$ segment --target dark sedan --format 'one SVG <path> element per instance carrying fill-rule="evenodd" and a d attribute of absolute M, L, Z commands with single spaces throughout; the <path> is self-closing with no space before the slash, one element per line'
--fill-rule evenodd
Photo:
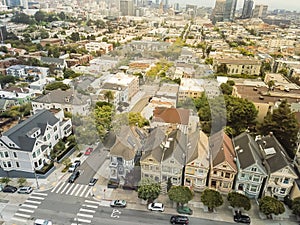
<path fill-rule="evenodd" d="M 6 185 L 3 189 L 2 191 L 8 193 L 12 193 L 16 192 L 18 188 L 10 185 Z"/>
<path fill-rule="evenodd" d="M 251 222 L 251 220 L 249 216 L 240 214 L 236 214 L 235 216 L 234 214 L 234 221 L 238 223 L 250 224 Z"/>

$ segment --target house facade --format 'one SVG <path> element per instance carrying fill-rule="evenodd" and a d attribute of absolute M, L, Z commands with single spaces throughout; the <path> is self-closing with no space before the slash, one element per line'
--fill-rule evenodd
<path fill-rule="evenodd" d="M 33 112 L 35 112 L 41 109 L 61 109 L 65 111 L 70 112 L 74 115 L 78 114 L 79 115 L 88 115 L 91 104 L 91 99 L 87 96 L 77 93 L 76 91 L 70 90 L 63 91 L 59 89 L 50 92 L 35 99 L 31 101 Z"/>
<path fill-rule="evenodd" d="M 220 131 L 210 136 L 209 140 L 210 154 L 210 165 L 209 184 L 209 188 L 213 188 L 216 189 L 222 193 L 229 193 L 232 189 L 234 182 L 235 176 L 237 173 L 237 167 L 235 161 L 236 154 L 235 153 L 231 139 L 222 131 Z"/>
<path fill-rule="evenodd" d="M 32 173 L 36 170 L 41 169 L 45 164 L 49 162 L 50 157 L 50 153 L 56 143 L 61 139 L 68 136 L 72 133 L 72 124 L 70 119 L 65 119 L 62 111 L 57 112 L 54 114 L 47 110 L 41 110 L 23 122 L 16 125 L 2 134 L 0 141 L 0 160 L 1 168 L 5 171 L 19 171 Z"/>
<path fill-rule="evenodd" d="M 261 62 L 259 60 L 251 59 L 247 59 L 236 58 L 232 59 L 214 59 L 214 62 L 213 67 L 216 72 L 219 65 L 226 65 L 227 69 L 227 73 L 230 75 L 237 74 L 259 75 L 260 73 Z"/>
<path fill-rule="evenodd" d="M 255 140 L 251 137 L 249 133 L 245 132 L 238 136 L 233 139 L 233 143 L 236 154 L 236 163 L 238 170 L 235 183 L 234 190 L 238 191 L 242 191 L 247 197 L 257 199 L 261 196 L 266 178 L 268 177 L 267 171 L 263 164 L 263 162 L 258 153 L 259 151 L 259 147 Z"/>
<path fill-rule="evenodd" d="M 6 69 L 6 74 L 12 76 L 19 78 L 28 79 L 26 78 L 31 77 L 35 80 L 41 79 L 45 79 L 50 73 L 49 68 L 45 67 L 28 66 L 24 65 L 13 65 Z"/>

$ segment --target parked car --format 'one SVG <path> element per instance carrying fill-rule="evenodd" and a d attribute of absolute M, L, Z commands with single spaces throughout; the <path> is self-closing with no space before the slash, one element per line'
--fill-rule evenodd
<path fill-rule="evenodd" d="M 242 213 L 238 213 L 234 215 L 234 221 L 238 223 L 242 223 L 249 224 L 251 223 L 251 220 L 249 216 L 241 214 Z"/>
<path fill-rule="evenodd" d="M 152 211 L 158 211 L 163 212 L 164 211 L 164 207 L 163 203 L 151 203 L 148 205 L 148 209 Z"/>
<path fill-rule="evenodd" d="M 80 164 L 79 164 L 75 162 L 73 163 L 72 163 L 68 170 L 68 172 L 72 172 L 71 173 L 75 171 L 76 169 Z"/>
<path fill-rule="evenodd" d="M 80 166 L 81 165 L 81 161 L 79 160 L 75 160 L 74 163 L 77 163 L 77 166 Z"/>
<path fill-rule="evenodd" d="M 93 178 L 91 178 L 89 184 L 89 186 L 94 186 L 98 180 L 99 179 Z"/>
<path fill-rule="evenodd" d="M 8 193 L 12 193 L 16 192 L 18 188 L 10 185 L 6 185 L 3 189 L 2 191 Z"/>
<path fill-rule="evenodd" d="M 36 219 L 34 223 L 34 225 L 53 225 L 53 223 L 51 221 L 43 219 Z"/>
<path fill-rule="evenodd" d="M 85 154 L 86 155 L 90 155 L 92 153 L 93 149 L 94 148 L 90 147 L 86 149 Z"/>
<path fill-rule="evenodd" d="M 107 186 L 109 188 L 114 188 L 114 189 L 119 187 L 119 181 L 117 180 L 109 180 Z"/>
<path fill-rule="evenodd" d="M 126 207 L 127 204 L 125 200 L 113 200 L 112 202 L 111 200 L 110 206 L 113 207 L 118 207 L 122 208 Z"/>
<path fill-rule="evenodd" d="M 74 171 L 70 177 L 69 176 L 68 182 L 70 183 L 74 183 L 75 180 L 79 177 L 80 173 L 79 171 L 75 171 L 75 173 Z"/>
<path fill-rule="evenodd" d="M 186 206 L 179 206 L 181 207 L 177 207 L 177 212 L 181 214 L 193 215 L 191 214 L 193 214 L 193 210 L 190 208 Z"/>
<path fill-rule="evenodd" d="M 189 224 L 189 220 L 187 216 L 175 215 L 173 216 L 171 216 L 170 221 L 171 224 Z"/>
<path fill-rule="evenodd" d="M 28 186 L 23 186 L 25 187 L 20 187 L 17 192 L 17 193 L 24 194 L 29 194 L 33 191 L 32 187 Z"/>

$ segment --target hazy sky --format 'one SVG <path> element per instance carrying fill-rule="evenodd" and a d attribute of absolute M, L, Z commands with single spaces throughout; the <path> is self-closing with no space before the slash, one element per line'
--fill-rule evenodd
<path fill-rule="evenodd" d="M 283 9 L 300 11 L 300 1 L 298 0 L 254 0 L 254 4 L 264 4 L 269 6 L 269 9 Z M 215 3 L 215 0 L 169 0 L 170 3 L 174 3 L 176 2 L 180 4 L 181 6 L 185 6 L 187 4 L 195 4 L 199 6 L 208 6 L 213 7 Z M 237 8 L 241 8 L 243 4 L 244 0 L 238 0 L 238 4 Z"/>

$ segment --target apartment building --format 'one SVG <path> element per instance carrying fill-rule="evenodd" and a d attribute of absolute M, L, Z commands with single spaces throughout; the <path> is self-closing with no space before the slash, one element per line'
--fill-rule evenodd
<path fill-rule="evenodd" d="M 215 58 L 214 61 L 213 65 L 214 71 L 218 71 L 217 70 L 220 65 L 226 65 L 227 69 L 227 73 L 228 75 L 239 74 L 256 75 L 259 75 L 260 73 L 261 62 L 259 60 L 251 59 L 242 59 L 238 58 L 232 59 L 219 59 Z"/>
<path fill-rule="evenodd" d="M 201 97 L 205 90 L 204 89 L 205 81 L 201 79 L 182 78 L 181 77 L 181 82 L 179 87 L 178 98 L 179 101 L 184 101 L 188 98 L 196 99 L 197 98 Z"/>
<path fill-rule="evenodd" d="M 29 77 L 33 77 L 31 78 L 32 80 L 45 79 L 50 73 L 49 68 L 45 67 L 28 66 L 24 65 L 15 65 L 8 67 L 6 70 L 6 74 L 12 76 L 22 79 L 28 79 Z"/>
<path fill-rule="evenodd" d="M 105 54 L 113 50 L 113 45 L 106 42 L 90 42 L 85 44 L 85 49 L 90 52 L 102 52 L 100 53 Z"/>
<path fill-rule="evenodd" d="M 46 163 L 49 163 L 50 157 L 50 153 L 56 143 L 61 139 L 68 136 L 72 133 L 72 125 L 70 119 L 65 119 L 62 110 L 54 113 L 47 110 L 40 110 L 28 119 L 16 125 L 5 132 L 4 132 L 0 138 L 0 158 L 1 170 L 5 171 L 9 173 L 22 172 L 33 174 L 35 170 L 41 169 Z"/>

